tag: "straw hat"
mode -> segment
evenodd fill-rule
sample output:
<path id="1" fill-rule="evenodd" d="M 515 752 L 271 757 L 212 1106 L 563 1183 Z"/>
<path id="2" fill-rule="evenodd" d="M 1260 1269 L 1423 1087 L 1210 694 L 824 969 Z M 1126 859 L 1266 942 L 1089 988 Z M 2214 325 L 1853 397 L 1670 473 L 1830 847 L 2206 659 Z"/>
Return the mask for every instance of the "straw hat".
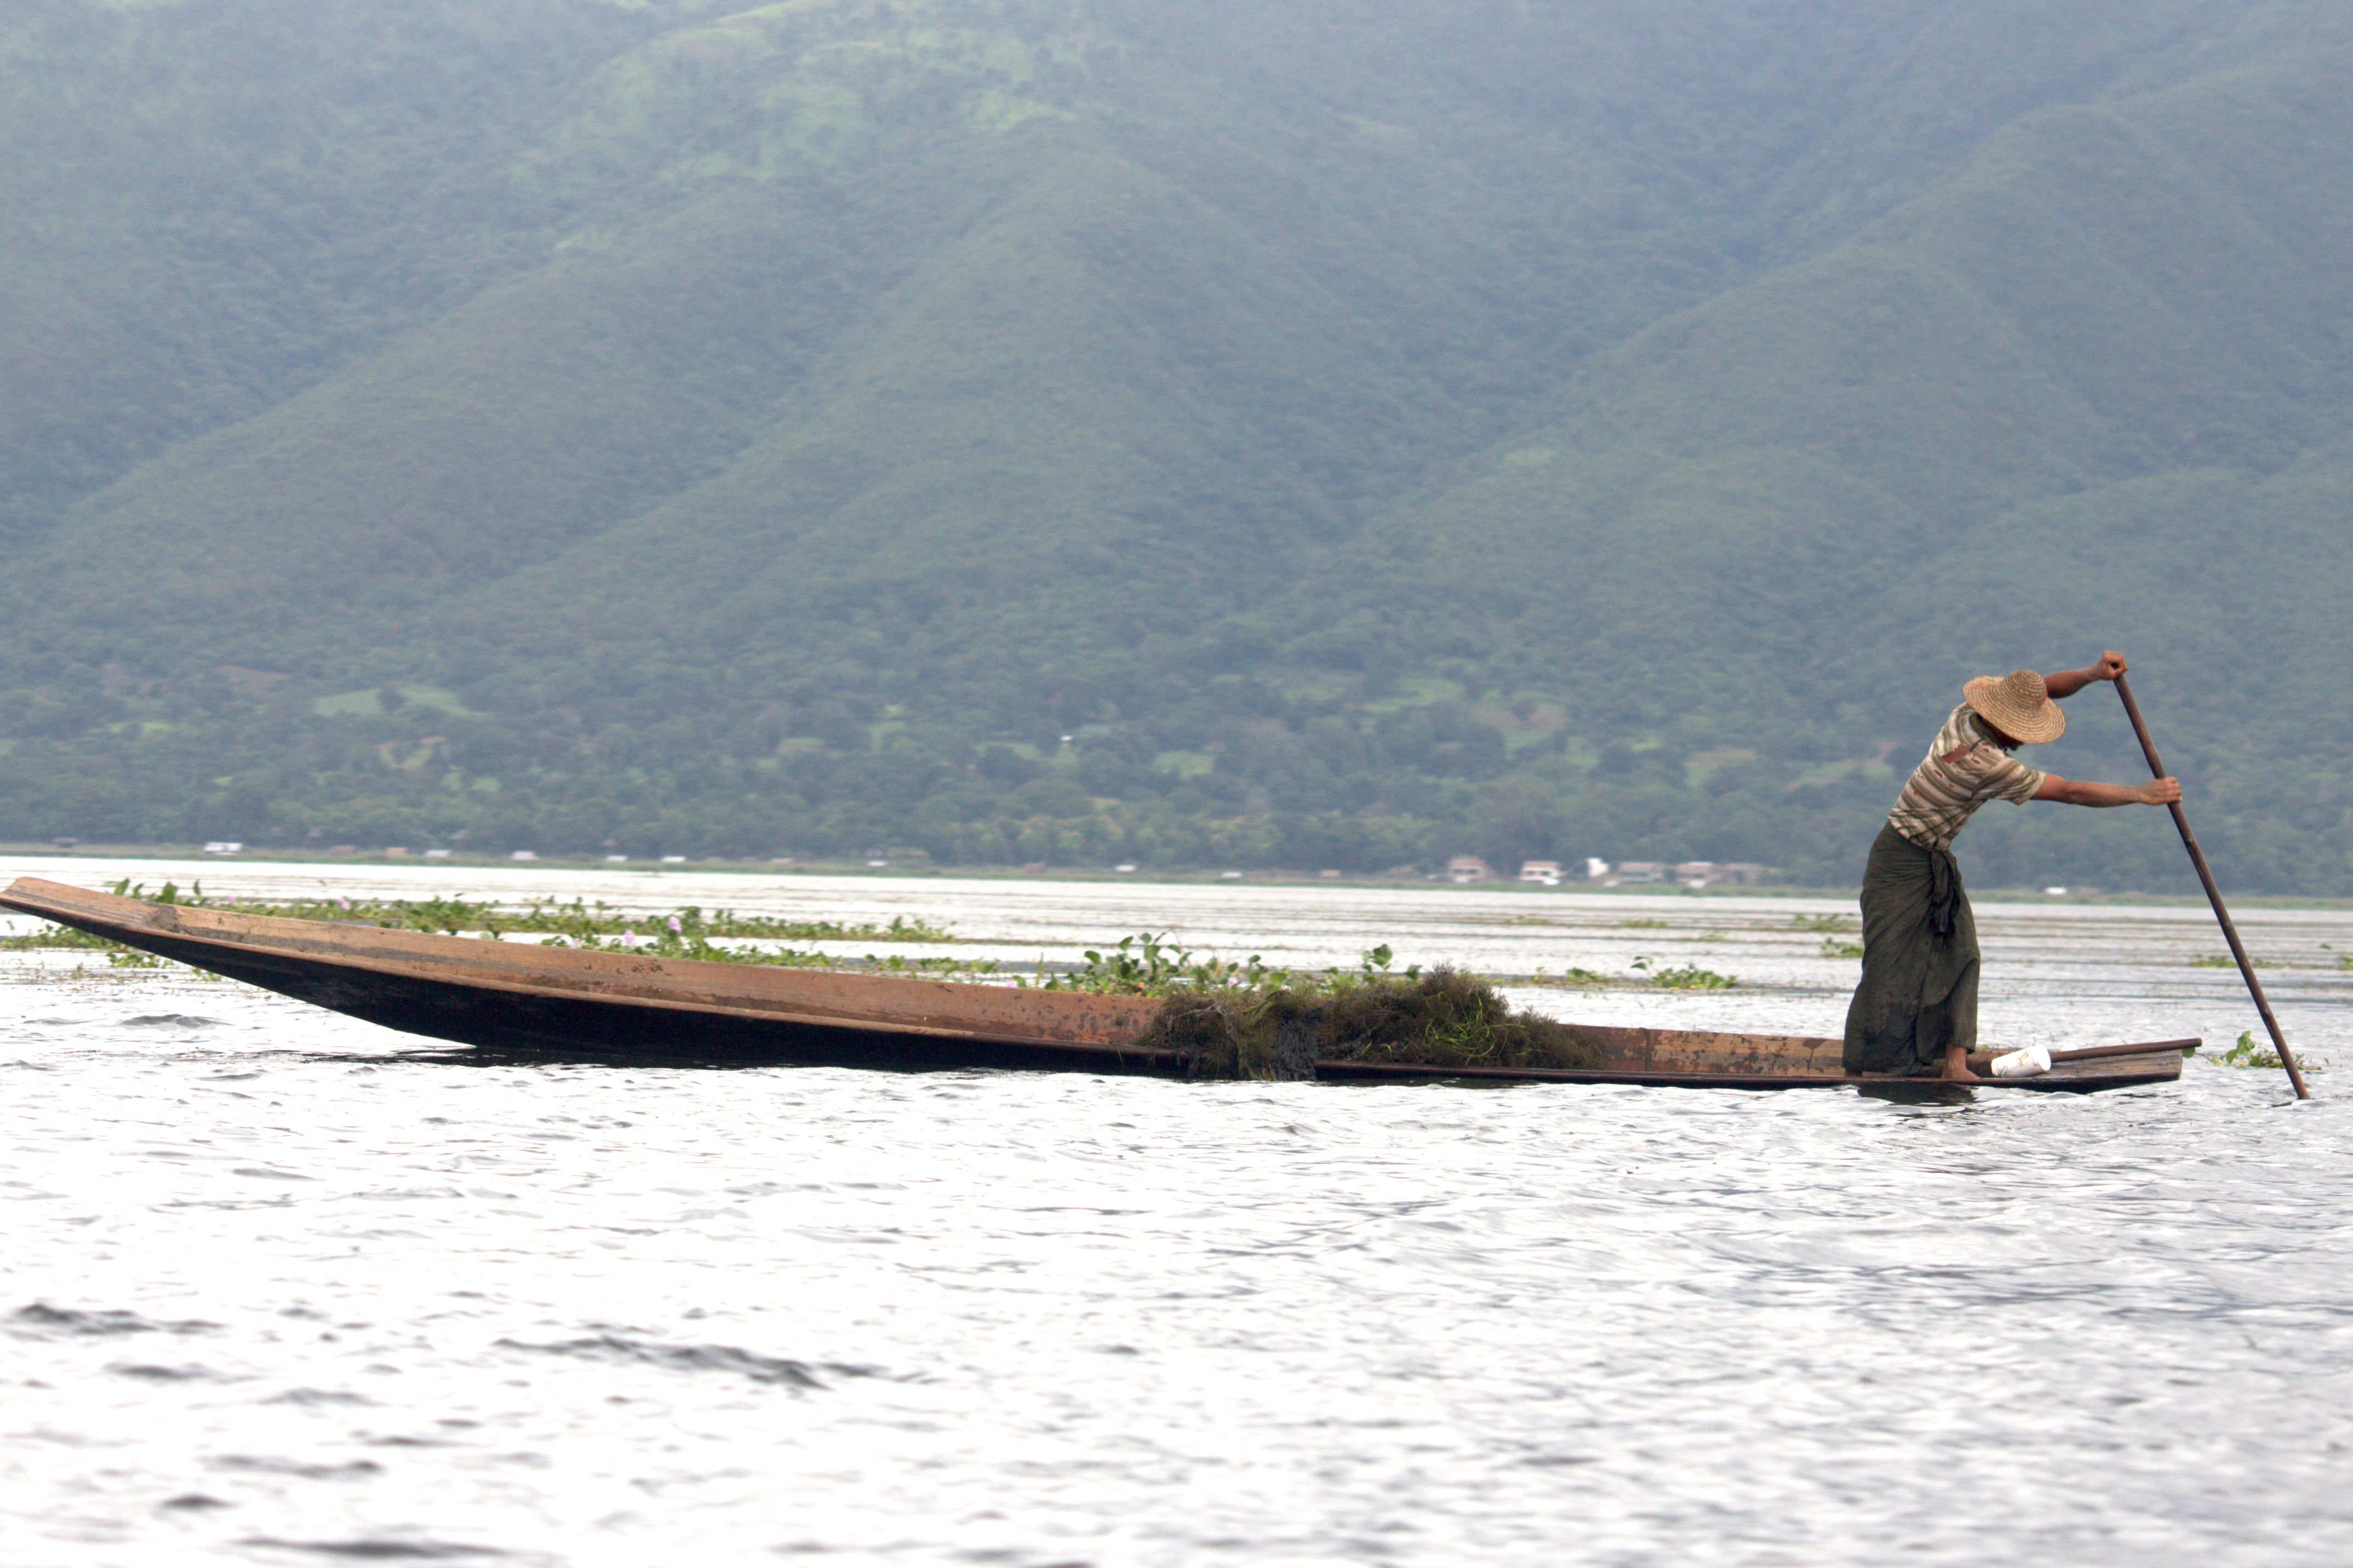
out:
<path id="1" fill-rule="evenodd" d="M 2031 669 L 2019 669 L 2005 677 L 1981 677 L 1968 681 L 1965 687 L 1965 702 L 1983 720 L 2011 739 L 2023 743 L 2045 743 L 2058 739 L 2067 727 L 2064 714 L 2048 695 L 2042 675 Z"/>

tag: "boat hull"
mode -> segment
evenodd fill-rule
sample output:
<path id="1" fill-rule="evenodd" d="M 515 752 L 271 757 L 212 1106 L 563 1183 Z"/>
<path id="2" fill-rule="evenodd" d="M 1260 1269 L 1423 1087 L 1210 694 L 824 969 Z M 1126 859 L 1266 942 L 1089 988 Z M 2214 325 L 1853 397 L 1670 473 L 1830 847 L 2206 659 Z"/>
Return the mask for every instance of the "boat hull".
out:
<path id="1" fill-rule="evenodd" d="M 1183 1077 L 1185 1065 L 1174 1054 L 1134 1047 L 1158 1004 L 1150 999 L 643 957 L 159 904 L 23 878 L 0 895 L 1 905 L 397 1031 L 484 1049 L 577 1058 L 726 1064 L 798 1064 L 911 1071 L 990 1068 Z M 1601 1065 L 1585 1069 L 1430 1067 L 1346 1061 L 1317 1062 L 1317 1079 L 1338 1082 L 1579 1082 L 1759 1089 L 1820 1087 L 1935 1088 L 1935 1082 L 1844 1073 L 1836 1038 L 1571 1025 L 1596 1050 Z M 2083 1091 L 2177 1079 L 2187 1041 L 2169 1041 L 2068 1060 L 2041 1078 L 1996 1080 L 1987 1087 Z"/>

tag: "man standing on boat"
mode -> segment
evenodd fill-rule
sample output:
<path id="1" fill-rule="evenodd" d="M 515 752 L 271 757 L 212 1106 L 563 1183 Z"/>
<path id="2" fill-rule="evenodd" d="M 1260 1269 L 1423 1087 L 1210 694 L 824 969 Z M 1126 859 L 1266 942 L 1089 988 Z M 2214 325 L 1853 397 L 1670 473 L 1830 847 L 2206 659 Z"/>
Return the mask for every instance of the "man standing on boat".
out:
<path id="1" fill-rule="evenodd" d="M 1979 956 L 1972 913 L 1949 846 L 1975 811 L 1989 801 L 2051 800 L 2094 807 L 2168 804 L 2180 799 L 2179 781 L 2168 777 L 2134 785 L 2073 781 L 2028 768 L 2011 754 L 2021 744 L 2055 742 L 2067 725 L 2055 701 L 2127 670 L 2123 656 L 2108 650 L 2092 667 L 2044 675 L 2027 669 L 1973 679 L 1903 791 L 1870 851 L 1862 889 L 1863 972 L 1847 1018 L 1842 1056 L 1844 1070 L 1975 1081 L 1965 1058 L 1976 1044 Z"/>

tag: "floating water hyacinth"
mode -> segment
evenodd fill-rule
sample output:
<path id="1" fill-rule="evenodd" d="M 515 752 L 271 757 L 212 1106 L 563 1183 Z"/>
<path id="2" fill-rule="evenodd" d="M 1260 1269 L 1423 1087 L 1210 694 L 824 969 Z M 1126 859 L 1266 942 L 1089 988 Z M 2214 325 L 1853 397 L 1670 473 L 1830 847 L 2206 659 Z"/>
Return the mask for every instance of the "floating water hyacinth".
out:
<path id="1" fill-rule="evenodd" d="M 248 912 L 285 919 L 360 919 L 384 927 L 456 934 L 478 931 L 559 934 L 569 937 L 608 936 L 650 914 L 627 913 L 601 902 L 535 900 L 516 908 L 452 897 L 405 900 L 324 894 L 283 903 L 259 899 L 239 906 Z M 690 907 L 674 911 L 670 929 L 671 935 L 765 939 L 942 942 L 956 940 L 945 926 L 897 915 L 888 926 L 744 914 Z M 124 878 L 111 889 L 119 895 L 200 907 L 239 903 L 232 899 L 207 900 L 199 882 L 185 894 L 171 883 L 155 894 Z M 56 945 L 51 942 L 19 942 L 18 946 Z"/>
<path id="2" fill-rule="evenodd" d="M 1268 989 L 1219 984 L 1172 992 L 1136 1045 L 1175 1051 L 1193 1078 L 1264 1079 L 1313 1079 L 1318 1060 L 1334 1059 L 1449 1067 L 1591 1068 L 1599 1060 L 1596 1047 L 1570 1026 L 1541 1016 L 1516 1013 L 1488 982 L 1442 967 L 1409 979 L 1330 973 L 1324 983 Z"/>

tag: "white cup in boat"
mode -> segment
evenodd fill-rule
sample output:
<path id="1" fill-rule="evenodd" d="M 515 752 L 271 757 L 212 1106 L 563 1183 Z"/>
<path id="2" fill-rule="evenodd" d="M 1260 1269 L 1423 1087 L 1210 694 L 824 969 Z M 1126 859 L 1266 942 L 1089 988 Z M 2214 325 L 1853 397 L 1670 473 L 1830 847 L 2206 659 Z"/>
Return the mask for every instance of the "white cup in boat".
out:
<path id="1" fill-rule="evenodd" d="M 2008 1053 L 1994 1059 L 1990 1064 L 1990 1072 L 1997 1078 L 2010 1079 L 2039 1076 L 2051 1070 L 2053 1064 L 2048 1047 L 2037 1045 Z"/>

